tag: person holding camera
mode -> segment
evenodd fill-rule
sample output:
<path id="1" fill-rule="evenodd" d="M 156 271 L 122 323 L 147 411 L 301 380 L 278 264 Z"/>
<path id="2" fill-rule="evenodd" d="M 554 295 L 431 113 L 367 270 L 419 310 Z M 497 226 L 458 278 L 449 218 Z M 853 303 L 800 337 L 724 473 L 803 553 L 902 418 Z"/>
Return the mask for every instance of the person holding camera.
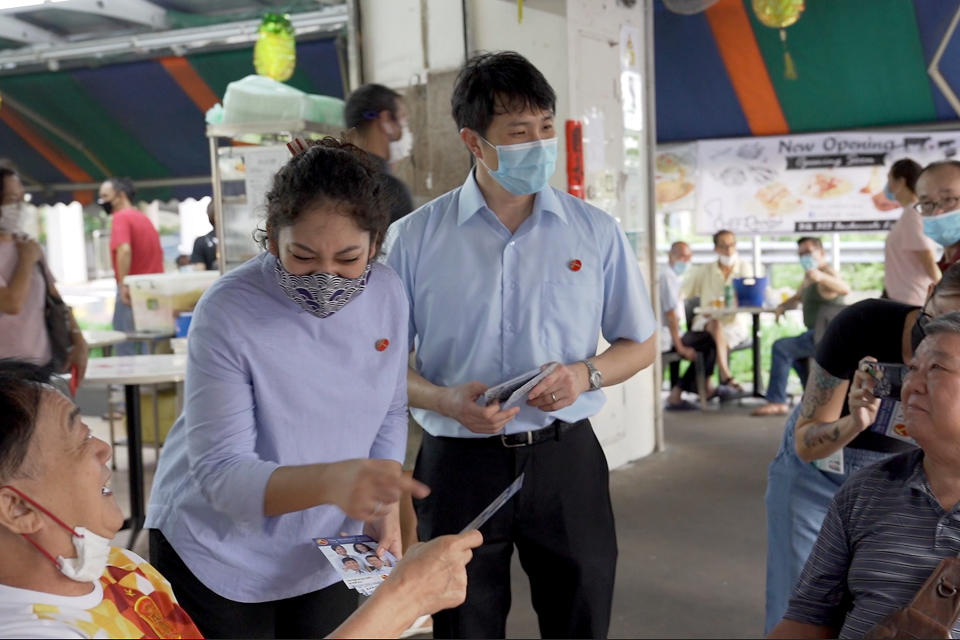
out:
<path id="1" fill-rule="evenodd" d="M 789 415 L 780 448 L 769 469 L 766 497 L 768 539 L 765 634 L 783 618 L 792 591 L 815 541 L 833 495 L 855 471 L 893 455 L 911 449 L 913 445 L 871 430 L 846 399 L 850 384 L 863 359 L 870 357 L 881 363 L 902 364 L 909 361 L 924 336 L 924 326 L 930 318 L 960 309 L 960 265 L 946 270 L 941 281 L 932 287 L 923 308 L 886 300 L 865 300 L 846 308 L 834 318 L 818 346 L 801 405 Z"/>

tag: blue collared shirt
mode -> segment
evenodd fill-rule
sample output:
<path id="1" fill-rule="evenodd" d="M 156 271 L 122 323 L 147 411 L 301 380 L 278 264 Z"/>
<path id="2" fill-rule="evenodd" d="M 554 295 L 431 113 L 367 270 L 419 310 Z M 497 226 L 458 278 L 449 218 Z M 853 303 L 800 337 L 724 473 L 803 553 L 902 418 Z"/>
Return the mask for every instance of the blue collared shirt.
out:
<path id="1" fill-rule="evenodd" d="M 579 199 L 549 187 L 537 193 L 531 214 L 512 235 L 487 205 L 471 171 L 463 186 L 434 200 L 391 226 L 388 264 L 397 271 L 406 288 L 410 309 L 410 348 L 416 348 L 416 369 L 429 381 L 440 386 L 454 386 L 477 380 L 491 386 L 552 361 L 570 364 L 596 354 L 601 333 L 609 343 L 622 338 L 641 343 L 652 336 L 657 325 L 634 253 L 615 218 Z M 571 406 L 549 414 L 524 404 L 519 414 L 504 428 L 507 434 L 539 429 L 558 419 L 571 422 L 595 415 L 606 401 L 602 390 L 583 393 Z M 450 418 L 422 409 L 411 409 L 416 420 L 433 436 L 482 437 Z"/>
<path id="2" fill-rule="evenodd" d="M 264 516 L 264 496 L 269 477 L 279 466 L 334 462 L 359 458 L 403 459 L 406 442 L 407 302 L 396 274 L 384 265 L 374 264 L 366 289 L 331 317 L 320 319 L 304 311 L 281 291 L 275 271 L 276 258 L 266 252 L 220 278 L 203 296 L 194 313 L 189 334 L 185 410 L 170 432 L 159 461 L 145 527 L 160 529 L 192 572 L 209 588 L 225 598 L 246 603 L 288 598 L 325 588 L 341 579 L 312 542 L 314 537 L 360 534 L 361 524 L 349 519 L 337 506 L 325 505 L 274 517 Z M 377 349 L 381 339 L 390 340 L 385 349 Z"/>

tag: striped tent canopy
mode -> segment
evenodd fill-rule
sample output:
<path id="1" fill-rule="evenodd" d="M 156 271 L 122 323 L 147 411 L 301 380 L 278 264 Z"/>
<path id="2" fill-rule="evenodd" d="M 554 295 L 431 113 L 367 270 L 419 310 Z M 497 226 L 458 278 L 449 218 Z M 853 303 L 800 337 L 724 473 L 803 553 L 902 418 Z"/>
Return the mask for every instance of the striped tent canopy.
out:
<path id="1" fill-rule="evenodd" d="M 786 30 L 786 44 L 795 63 L 797 79 L 786 78 L 784 49 L 778 30 L 763 26 L 753 13 L 751 0 L 719 0 L 705 10 L 688 16 L 670 11 L 661 0 L 655 0 L 655 45 L 657 133 L 660 142 L 743 136 L 754 136 L 892 126 L 907 127 L 960 121 L 943 90 L 934 83 L 928 69 L 960 5 L 960 0 L 807 0 L 800 20 Z M 960 32 L 948 39 L 937 68 L 951 91 L 960 94 Z"/>
<path id="2" fill-rule="evenodd" d="M 228 83 L 254 73 L 252 47 L 62 71 L 0 76 L 0 157 L 13 162 L 28 183 L 53 184 L 98 182 L 111 175 L 131 176 L 134 180 L 210 175 L 209 151 L 205 135 L 204 112 L 222 99 Z M 296 72 L 286 83 L 307 92 L 343 98 L 344 84 L 335 38 L 298 42 Z M 141 189 L 138 196 L 144 199 L 197 198 L 210 194 L 210 185 Z M 92 201 L 94 192 L 45 192 L 35 195 L 35 202 Z"/>

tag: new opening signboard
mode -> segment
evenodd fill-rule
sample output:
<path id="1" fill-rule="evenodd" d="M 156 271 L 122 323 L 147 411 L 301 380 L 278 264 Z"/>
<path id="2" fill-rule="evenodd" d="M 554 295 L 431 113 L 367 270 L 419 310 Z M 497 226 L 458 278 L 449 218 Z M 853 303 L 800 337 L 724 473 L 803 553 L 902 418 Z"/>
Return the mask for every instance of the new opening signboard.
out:
<path id="1" fill-rule="evenodd" d="M 936 160 L 954 159 L 960 149 L 960 132 L 928 133 L 846 132 L 757 138 L 705 140 L 696 143 L 695 181 L 695 226 L 698 233 L 709 234 L 721 229 L 729 229 L 742 234 L 772 235 L 835 232 L 866 232 L 888 229 L 902 213 L 900 205 L 884 196 L 888 170 L 895 161 L 909 157 L 923 165 Z M 658 154 L 658 185 L 673 178 L 660 170 L 678 164 L 669 160 L 670 150 Z M 671 188 L 659 186 L 658 193 L 670 194 Z M 688 172 L 683 179 L 689 183 L 692 177 Z"/>

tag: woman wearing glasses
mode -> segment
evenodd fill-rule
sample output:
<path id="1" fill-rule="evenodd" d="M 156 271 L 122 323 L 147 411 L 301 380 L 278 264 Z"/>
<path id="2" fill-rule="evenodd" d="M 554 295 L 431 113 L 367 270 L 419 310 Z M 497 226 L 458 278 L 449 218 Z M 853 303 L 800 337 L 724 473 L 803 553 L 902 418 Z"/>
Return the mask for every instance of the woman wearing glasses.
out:
<path id="1" fill-rule="evenodd" d="M 922 219 L 916 207 L 917 199 L 916 192 L 917 182 L 922 170 L 922 166 L 908 157 L 895 162 L 890 169 L 885 194 L 888 199 L 897 201 L 902 207 L 902 215 L 890 229 L 885 242 L 884 297 L 910 305 L 922 305 L 931 285 L 940 280 L 941 272 L 936 263 L 936 244 L 924 234 Z"/>
<path id="2" fill-rule="evenodd" d="M 861 424 L 853 410 L 874 399 L 848 392 L 853 376 L 864 359 L 897 364 L 907 363 L 924 335 L 923 326 L 928 318 L 960 309 L 960 265 L 946 270 L 942 279 L 930 292 L 922 308 L 887 300 L 865 300 L 846 308 L 835 317 L 817 348 L 801 404 L 788 418 L 781 446 L 769 469 L 766 498 L 768 539 L 765 634 L 783 618 L 792 592 L 815 541 L 833 495 L 855 471 L 914 446 L 906 442 L 869 429 L 870 424 Z"/>
<path id="3" fill-rule="evenodd" d="M 937 265 L 944 273 L 950 266 L 960 261 L 960 161 L 950 160 L 933 163 L 924 168 L 917 181 L 917 189 L 918 201 L 914 206 L 923 218 L 923 230 L 925 235 L 945 248 L 943 255 Z"/>

